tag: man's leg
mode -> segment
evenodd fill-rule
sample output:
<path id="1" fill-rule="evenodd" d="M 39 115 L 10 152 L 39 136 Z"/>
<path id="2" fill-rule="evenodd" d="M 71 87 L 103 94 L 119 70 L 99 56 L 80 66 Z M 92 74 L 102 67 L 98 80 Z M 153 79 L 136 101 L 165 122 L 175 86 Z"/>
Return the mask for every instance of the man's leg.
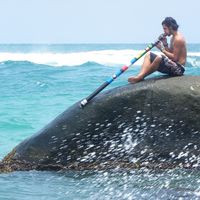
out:
<path id="1" fill-rule="evenodd" d="M 134 83 L 138 82 L 142 80 L 148 75 L 152 73 L 157 70 L 162 59 L 162 57 L 160 56 L 156 56 L 156 57 L 151 64 L 150 57 L 150 53 L 151 52 L 147 53 L 144 59 L 143 66 L 142 64 L 141 70 L 139 74 L 137 76 L 128 78 L 128 80 L 130 83 Z"/>

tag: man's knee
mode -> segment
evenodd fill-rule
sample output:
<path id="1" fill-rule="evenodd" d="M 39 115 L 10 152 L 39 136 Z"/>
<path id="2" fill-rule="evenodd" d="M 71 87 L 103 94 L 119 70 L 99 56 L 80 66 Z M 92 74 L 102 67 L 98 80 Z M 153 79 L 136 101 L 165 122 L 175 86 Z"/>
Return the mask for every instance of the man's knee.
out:
<path id="1" fill-rule="evenodd" d="M 157 55 L 153 62 L 156 63 L 160 64 L 161 60 L 162 60 L 162 56 L 158 55 L 158 57 Z"/>

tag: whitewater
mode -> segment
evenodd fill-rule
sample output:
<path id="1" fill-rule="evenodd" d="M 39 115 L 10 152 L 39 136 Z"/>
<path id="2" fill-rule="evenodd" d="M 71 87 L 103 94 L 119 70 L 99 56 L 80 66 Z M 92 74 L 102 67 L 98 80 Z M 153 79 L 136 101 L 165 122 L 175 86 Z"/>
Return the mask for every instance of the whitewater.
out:
<path id="1" fill-rule="evenodd" d="M 11 61 L 25 61 L 40 64 L 48 65 L 56 67 L 67 66 L 75 66 L 82 65 L 88 62 L 92 62 L 97 63 L 103 65 L 111 66 L 116 65 L 129 65 L 131 60 L 142 52 L 142 50 L 134 50 L 127 49 L 123 50 L 106 50 L 92 51 L 65 53 L 44 52 L 38 53 L 39 52 L 25 53 L 2 52 L 0 54 L 0 62 Z M 189 52 L 188 55 L 188 60 L 187 58 L 188 64 L 189 64 L 195 67 L 198 67 L 200 63 L 200 52 Z M 141 65 L 143 61 L 143 58 L 137 61 L 136 65 Z M 161 53 L 157 51 L 152 51 L 160 56 Z"/>

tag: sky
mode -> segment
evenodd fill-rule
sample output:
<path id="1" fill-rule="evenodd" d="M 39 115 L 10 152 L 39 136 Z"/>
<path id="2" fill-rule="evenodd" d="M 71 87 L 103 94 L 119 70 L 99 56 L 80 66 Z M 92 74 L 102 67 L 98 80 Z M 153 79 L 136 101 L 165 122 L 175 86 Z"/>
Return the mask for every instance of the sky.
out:
<path id="1" fill-rule="evenodd" d="M 166 1 L 158 0 L 76 0 L 0 0 L 0 43 L 49 43 L 145 43 L 154 41 L 162 31 L 161 23 L 165 17 L 170 16 L 175 18 L 180 26 L 180 30 L 185 37 L 188 43 L 200 43 L 200 25 L 197 20 L 200 20 L 200 0 L 168 0 Z"/>

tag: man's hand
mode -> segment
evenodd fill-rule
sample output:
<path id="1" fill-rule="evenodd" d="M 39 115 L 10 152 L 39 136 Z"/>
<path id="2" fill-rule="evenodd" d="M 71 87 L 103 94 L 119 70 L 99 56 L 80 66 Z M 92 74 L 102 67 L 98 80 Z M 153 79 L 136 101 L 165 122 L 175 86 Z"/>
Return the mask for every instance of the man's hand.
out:
<path id="1" fill-rule="evenodd" d="M 167 39 L 165 34 L 164 33 L 162 34 L 158 37 L 158 41 L 159 40 L 163 43 L 164 47 L 168 47 Z"/>
<path id="2" fill-rule="evenodd" d="M 162 40 L 166 38 L 166 36 L 163 32 L 158 38 L 158 40 L 162 41 Z"/>
<path id="3" fill-rule="evenodd" d="M 163 43 L 161 42 L 160 42 L 155 46 L 161 51 L 165 50 L 164 49 Z"/>

